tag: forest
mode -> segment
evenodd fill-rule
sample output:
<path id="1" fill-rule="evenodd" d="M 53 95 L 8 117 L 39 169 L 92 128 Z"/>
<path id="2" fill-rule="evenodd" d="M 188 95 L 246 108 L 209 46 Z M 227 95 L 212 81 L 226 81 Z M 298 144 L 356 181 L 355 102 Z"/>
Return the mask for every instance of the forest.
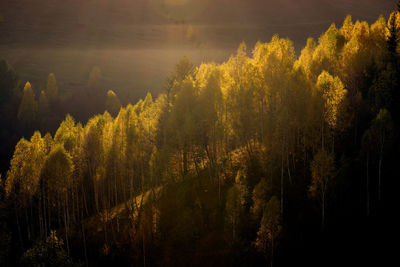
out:
<path id="1" fill-rule="evenodd" d="M 0 61 L 0 221 L 0 266 L 290 266 L 385 265 L 396 253 L 389 240 L 394 241 L 396 200 L 395 183 L 398 178 L 396 168 L 400 163 L 399 121 L 400 117 L 400 3 L 387 19 L 382 16 L 370 25 L 365 21 L 354 21 L 349 14 L 340 26 L 333 23 L 317 40 L 310 38 L 297 56 L 292 40 L 275 35 L 269 42 L 259 42 L 252 48 L 241 42 L 235 54 L 222 63 L 206 62 L 195 66 L 188 57 L 181 58 L 165 81 L 164 92 L 156 96 L 150 94 L 132 105 L 102 85 L 102 70 L 94 66 L 84 90 L 74 94 L 59 90 L 55 74 L 51 72 L 43 86 L 20 80 L 17 72 L 4 60 Z"/>

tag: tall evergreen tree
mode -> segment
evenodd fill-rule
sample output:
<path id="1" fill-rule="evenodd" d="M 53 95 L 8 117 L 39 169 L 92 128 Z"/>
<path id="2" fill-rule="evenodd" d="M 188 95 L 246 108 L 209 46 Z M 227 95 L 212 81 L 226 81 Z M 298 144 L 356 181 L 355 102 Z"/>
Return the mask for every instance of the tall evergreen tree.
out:
<path id="1" fill-rule="evenodd" d="M 26 130 L 28 130 L 32 128 L 36 118 L 37 108 L 37 103 L 35 99 L 35 96 L 30 83 L 28 82 L 27 82 L 24 88 L 23 95 L 19 108 L 18 113 L 18 118 L 20 122 L 22 127 Z"/>
<path id="2" fill-rule="evenodd" d="M 120 101 L 118 97 L 115 93 L 114 91 L 110 90 L 107 93 L 106 108 L 108 112 L 110 112 L 111 115 L 115 117 L 118 113 L 120 111 L 121 105 Z"/>
<path id="3" fill-rule="evenodd" d="M 46 91 L 46 95 L 49 101 L 53 101 L 57 98 L 58 94 L 58 87 L 56 81 L 55 75 L 52 73 L 50 73 L 48 77 Z"/>

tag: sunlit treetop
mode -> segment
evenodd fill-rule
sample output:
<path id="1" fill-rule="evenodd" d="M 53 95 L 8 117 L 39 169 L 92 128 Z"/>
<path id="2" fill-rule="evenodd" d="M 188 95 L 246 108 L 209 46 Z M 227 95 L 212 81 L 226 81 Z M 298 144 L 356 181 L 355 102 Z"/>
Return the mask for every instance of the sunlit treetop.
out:
<path id="1" fill-rule="evenodd" d="M 296 62 L 295 64 L 296 68 L 302 67 L 309 79 L 311 75 L 311 66 L 313 62 L 313 55 L 315 50 L 317 46 L 317 44 L 314 39 L 310 37 L 310 38 L 307 39 L 307 43 L 305 47 L 302 50 L 300 56 Z"/>
<path id="2" fill-rule="evenodd" d="M 341 30 L 340 28 L 340 33 L 344 36 L 347 41 L 351 38 L 354 26 L 351 15 L 347 15 L 343 23 Z"/>
<path id="3" fill-rule="evenodd" d="M 72 184 L 71 177 L 74 167 L 71 156 L 67 152 L 62 145 L 57 145 L 53 147 L 44 164 L 42 172 L 42 176 L 49 189 L 50 193 L 54 198 L 59 196 L 63 197 L 64 195 Z"/>
<path id="4" fill-rule="evenodd" d="M 76 146 L 77 138 L 77 130 L 74 119 L 68 114 L 65 119 L 60 125 L 54 137 L 54 141 L 58 144 L 61 144 L 68 152 L 72 152 L 73 148 Z"/>
<path id="5" fill-rule="evenodd" d="M 317 83 L 317 88 L 322 96 L 324 101 L 325 111 L 325 118 L 327 122 L 331 127 L 335 127 L 337 122 L 338 112 L 339 114 L 339 108 L 343 100 L 347 93 L 339 77 L 335 77 L 331 76 L 328 72 L 324 71 L 318 78 Z"/>
<path id="6" fill-rule="evenodd" d="M 23 96 L 21 102 L 18 112 L 18 119 L 23 123 L 27 125 L 31 124 L 35 119 L 36 118 L 37 104 L 35 98 L 35 96 L 30 83 L 28 81 L 25 85 L 23 92 Z"/>
<path id="7" fill-rule="evenodd" d="M 369 38 L 370 30 L 368 23 L 364 21 L 360 22 L 361 21 L 357 21 L 354 26 L 353 33 L 353 38 L 356 38 L 359 43 L 363 45 L 367 42 Z"/>
<path id="8" fill-rule="evenodd" d="M 384 50 L 383 49 L 386 44 L 386 42 L 385 42 L 388 35 L 388 30 L 386 26 L 386 21 L 384 17 L 382 16 L 380 16 L 376 22 L 371 25 L 371 37 L 375 45 L 379 45 L 380 50 Z"/>
<path id="9" fill-rule="evenodd" d="M 120 110 L 121 106 L 120 100 L 119 99 L 113 90 L 108 90 L 107 94 L 106 107 L 107 111 L 113 116 L 116 116 Z"/>

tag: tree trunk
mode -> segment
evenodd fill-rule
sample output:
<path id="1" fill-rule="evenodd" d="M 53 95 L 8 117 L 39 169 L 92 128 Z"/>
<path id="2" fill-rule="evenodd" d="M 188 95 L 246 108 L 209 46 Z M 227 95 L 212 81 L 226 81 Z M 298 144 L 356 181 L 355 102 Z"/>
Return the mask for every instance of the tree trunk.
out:
<path id="1" fill-rule="evenodd" d="M 47 223 L 48 218 L 47 217 L 47 208 L 46 203 L 45 196 L 43 193 L 42 200 L 42 204 L 41 202 L 43 212 L 44 226 L 44 237 L 46 237 L 48 232 Z"/>
<path id="2" fill-rule="evenodd" d="M 42 239 L 44 235 L 44 226 L 43 219 L 42 202 L 42 196 L 41 192 L 39 192 L 38 207 L 38 212 L 39 226 L 40 238 Z"/>
<path id="3" fill-rule="evenodd" d="M 289 156 L 289 152 L 287 148 L 286 153 L 287 169 L 289 180 L 291 185 L 292 183 L 293 185 L 293 183 L 290 170 L 290 165 Z"/>
<path id="4" fill-rule="evenodd" d="M 68 255 L 70 255 L 69 246 L 68 231 L 67 218 L 66 211 L 67 199 L 66 201 L 67 197 L 67 193 L 65 193 L 65 197 L 66 197 L 63 207 L 64 219 L 64 223 L 65 231 L 66 241 L 67 251 Z"/>
<path id="5" fill-rule="evenodd" d="M 378 199 L 380 202 L 381 198 L 381 169 L 383 158 L 383 153 L 384 141 L 384 137 L 381 145 L 380 152 L 380 153 L 378 169 Z"/>
<path id="6" fill-rule="evenodd" d="M 21 251 L 24 252 L 23 242 L 22 238 L 21 229 L 19 221 L 19 218 L 16 204 L 15 203 L 14 201 L 14 207 L 15 211 L 16 219 L 17 226 L 19 239 L 21 248 Z"/>
<path id="7" fill-rule="evenodd" d="M 31 234 L 29 221 L 28 216 L 27 208 L 25 206 L 24 211 L 25 217 L 27 230 L 28 238 L 29 242 L 31 239 Z"/>
<path id="8" fill-rule="evenodd" d="M 324 149 L 324 116 L 322 119 L 321 134 L 322 149 L 323 151 Z"/>
<path id="9" fill-rule="evenodd" d="M 281 215 L 283 215 L 283 207 L 284 191 L 284 146 L 282 142 L 281 160 Z"/>

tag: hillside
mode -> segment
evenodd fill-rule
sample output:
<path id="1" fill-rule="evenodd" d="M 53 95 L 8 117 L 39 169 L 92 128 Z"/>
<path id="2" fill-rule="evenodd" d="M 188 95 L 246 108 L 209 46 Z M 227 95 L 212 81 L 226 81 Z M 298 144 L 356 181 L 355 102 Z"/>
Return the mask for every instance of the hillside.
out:
<path id="1" fill-rule="evenodd" d="M 204 7 L 205 18 L 186 13 L 188 0 L 165 0 L 157 12 L 169 12 L 155 19 L 152 12 L 143 12 L 150 2 L 137 2 L 138 12 L 156 24 L 130 25 L 127 17 L 110 16 L 108 25 L 165 31 L 168 35 L 146 40 L 159 46 L 136 50 L 107 48 L 107 40 L 125 45 L 109 36 L 106 30 L 97 34 L 81 47 L 41 46 L 39 41 L 34 55 L 28 48 L 16 47 L 6 49 L 8 56 L 18 55 L 20 59 L 10 63 L 0 59 L 0 265 L 15 266 L 229 266 L 391 266 L 398 255 L 394 243 L 396 229 L 397 187 L 400 146 L 400 2 L 389 15 L 376 17 L 372 22 L 348 16 L 338 23 L 332 22 L 314 38 L 312 33 L 300 50 L 291 38 L 276 34 L 266 41 L 237 43 L 230 56 L 225 56 L 226 50 L 215 50 L 221 60 L 217 60 L 195 32 L 207 21 L 208 12 L 223 12 L 227 23 L 236 14 L 254 14 L 254 24 L 259 20 L 257 7 L 264 13 L 266 6 L 255 0 L 251 6 L 235 0 L 228 9 L 220 1 L 217 8 L 201 0 L 189 2 L 193 13 Z M 162 89 L 149 88 L 143 98 L 143 91 L 119 90 L 123 85 L 139 78 L 153 84 L 163 80 Z M 83 16 L 82 21 L 93 21 L 93 29 L 101 29 L 100 15 L 107 9 L 114 10 L 114 3 L 105 0 L 98 3 L 98 13 L 90 18 Z M 235 39 L 237 29 L 250 29 L 255 26 L 250 22 L 240 26 L 212 25 L 225 38 Z M 300 1 L 297 5 L 288 0 L 278 2 L 294 12 L 312 9 L 314 1 Z M 61 52 L 62 60 L 55 72 L 41 76 Z M 23 22 L 20 27 L 43 29 L 43 17 L 35 17 L 36 25 Z M 364 12 L 365 6 L 340 1 L 344 10 L 356 8 Z M 331 3 L 323 2 L 332 17 L 342 10 Z M 158 64 L 164 55 L 176 63 L 170 69 Z M 74 42 L 66 24 L 59 37 Z M 192 26 L 176 17 L 183 14 L 191 16 Z M 66 9 L 58 15 L 65 18 L 79 13 Z M 179 54 L 195 50 L 196 60 Z M 79 7 L 88 11 L 95 2 L 89 1 Z M 24 56 L 35 58 L 34 65 L 25 64 Z M 30 70 L 31 82 L 18 74 Z M 71 0 L 59 6 L 77 7 L 76 2 Z M 168 73 L 165 78 L 153 73 L 161 69 Z M 49 12 L 42 4 L 31 8 Z M 272 12 L 279 9 L 276 3 L 268 6 Z M 150 57 L 145 63 L 130 61 Z M 65 70 L 69 75 L 57 75 Z M 48 28 L 56 32 L 58 26 Z M 164 37 L 171 42 L 160 42 Z"/>

